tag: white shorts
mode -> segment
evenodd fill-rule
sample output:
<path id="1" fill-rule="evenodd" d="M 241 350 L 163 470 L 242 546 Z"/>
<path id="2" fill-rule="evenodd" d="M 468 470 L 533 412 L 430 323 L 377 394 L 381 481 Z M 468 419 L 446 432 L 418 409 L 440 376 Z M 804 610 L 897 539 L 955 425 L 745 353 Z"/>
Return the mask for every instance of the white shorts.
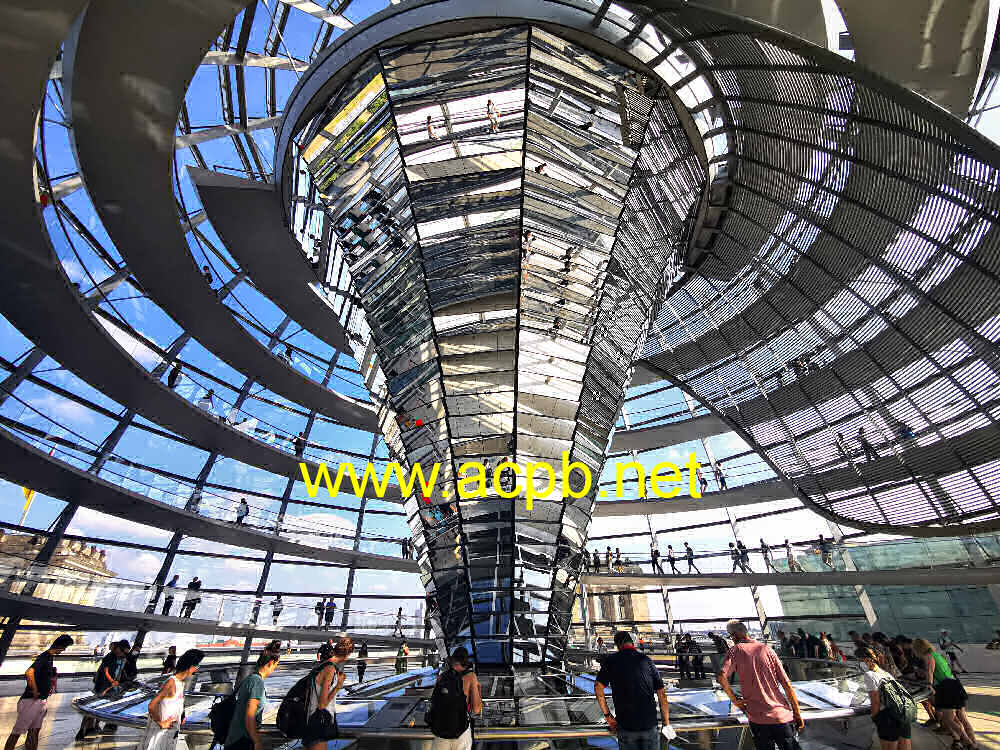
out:
<path id="1" fill-rule="evenodd" d="M 472 741 L 471 724 L 459 738 L 449 739 L 434 737 L 431 750 L 471 750 L 472 746 Z"/>
<path id="2" fill-rule="evenodd" d="M 11 734 L 23 734 L 32 729 L 41 729 L 47 710 L 47 701 L 43 699 L 21 698 L 17 705 L 17 717 Z"/>

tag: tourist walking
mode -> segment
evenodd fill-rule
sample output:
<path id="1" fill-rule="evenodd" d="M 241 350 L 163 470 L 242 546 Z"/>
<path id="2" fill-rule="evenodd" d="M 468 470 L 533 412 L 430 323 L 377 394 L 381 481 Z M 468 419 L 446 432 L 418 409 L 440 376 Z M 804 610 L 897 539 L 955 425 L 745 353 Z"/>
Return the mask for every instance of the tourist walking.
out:
<path id="1" fill-rule="evenodd" d="M 740 551 L 733 542 L 729 542 L 729 548 L 732 565 L 732 573 L 737 573 L 741 565 L 740 556 Z"/>
<path id="2" fill-rule="evenodd" d="M 241 498 L 236 510 L 236 525 L 243 525 L 250 512 L 250 508 L 245 498 Z"/>
<path id="3" fill-rule="evenodd" d="M 169 646 L 167 654 L 162 662 L 161 675 L 173 674 L 175 672 L 177 659 L 176 650 L 176 646 Z"/>
<path id="4" fill-rule="evenodd" d="M 939 645 L 939 650 L 948 657 L 952 670 L 963 673 L 969 673 L 959 661 L 956 651 L 964 651 L 954 640 L 950 638 L 946 629 L 940 630 Z"/>
<path id="5" fill-rule="evenodd" d="M 868 441 L 863 427 L 859 427 L 857 438 L 860 445 L 865 455 L 866 462 L 871 462 L 878 459 L 879 455 L 872 444 Z"/>
<path id="6" fill-rule="evenodd" d="M 120 683 L 125 666 L 125 655 L 129 648 L 128 641 L 118 641 L 111 644 L 109 653 L 104 656 L 93 679 L 93 691 L 95 695 L 103 697 Z M 82 720 L 81 725 L 75 737 L 76 741 L 81 741 L 89 734 L 99 731 L 99 722 L 96 718 L 85 715 Z M 107 725 L 108 730 L 114 725 Z"/>
<path id="7" fill-rule="evenodd" d="M 622 561 L 620 549 L 616 547 L 615 552 L 614 565 L 614 569 L 616 573 L 622 573 Z"/>
<path id="8" fill-rule="evenodd" d="M 779 659 L 770 647 L 749 637 L 745 624 L 738 620 L 730 620 L 727 629 L 735 644 L 727 653 L 717 677 L 721 687 L 729 697 L 733 706 L 746 714 L 756 750 L 800 750 L 796 733 L 805 727 L 795 692 Z M 742 698 L 735 694 L 730 683 L 730 677 L 735 671 L 739 676 Z"/>
<path id="9" fill-rule="evenodd" d="M 176 387 L 182 373 L 182 371 L 179 362 L 175 361 L 168 374 L 167 381 L 168 388 L 172 390 Z"/>
<path id="10" fill-rule="evenodd" d="M 689 656 L 692 679 L 698 680 L 702 680 L 706 678 L 704 666 L 704 658 L 702 650 L 700 646 L 693 638 L 690 633 L 684 635 L 684 642 L 685 650 Z"/>
<path id="11" fill-rule="evenodd" d="M 673 550 L 672 546 L 668 545 L 666 559 L 670 566 L 672 574 L 675 574 L 679 575 L 680 573 L 675 564 L 676 560 Z"/>
<path id="12" fill-rule="evenodd" d="M 690 574 L 693 570 L 700 574 L 701 572 L 694 562 L 694 551 L 687 542 L 684 543 L 685 549 L 685 555 L 687 563 L 687 573 Z"/>
<path id="13" fill-rule="evenodd" d="M 178 736 L 184 711 L 184 693 L 185 683 L 198 669 L 205 653 L 197 649 L 190 649 L 181 655 L 171 676 L 165 681 L 156 695 L 149 704 L 147 710 L 148 715 L 147 724 L 137 747 L 138 750 L 175 750 L 178 744 Z"/>
<path id="14" fill-rule="evenodd" d="M 737 547 L 740 553 L 740 565 L 744 573 L 749 574 L 753 572 L 749 562 L 749 551 L 741 541 L 737 541 Z"/>
<path id="15" fill-rule="evenodd" d="M 401 606 L 397 612 L 393 636 L 404 637 L 403 626 L 403 611 Z"/>
<path id="16" fill-rule="evenodd" d="M 895 714 L 893 707 L 883 704 L 883 694 L 897 689 L 904 692 L 894 694 L 909 700 L 909 695 L 893 676 L 880 667 L 877 654 L 869 648 L 863 647 L 856 654 L 864 668 L 863 677 L 870 700 L 872 719 L 883 750 L 910 750 L 912 726 L 906 719 Z"/>
<path id="17" fill-rule="evenodd" d="M 344 685 L 346 674 L 342 665 L 353 651 L 353 641 L 348 637 L 342 637 L 334 644 L 325 643 L 320 646 L 317 656 L 320 665 L 313 668 L 311 688 L 308 695 L 305 715 L 307 719 L 305 730 L 302 739 L 302 747 L 306 750 L 319 750 L 326 747 L 328 741 L 338 737 L 338 728 L 335 709 L 336 695 Z"/>
<path id="18" fill-rule="evenodd" d="M 795 554 L 792 546 L 787 538 L 784 540 L 784 545 L 786 553 L 786 557 L 789 568 L 789 572 L 795 573 L 793 572 L 803 573 L 804 571 Z"/>
<path id="19" fill-rule="evenodd" d="M 165 592 L 161 614 L 165 616 L 169 615 L 173 603 L 175 598 L 175 594 L 179 579 L 179 575 L 175 574 L 169 582 L 165 586 L 166 590 Z"/>
<path id="20" fill-rule="evenodd" d="M 607 546 L 605 554 L 606 569 L 607 569 L 609 573 L 613 570 L 612 566 L 612 562 L 613 558 L 611 547 Z"/>
<path id="21" fill-rule="evenodd" d="M 324 622 L 327 628 L 332 627 L 336 614 L 336 610 L 337 606 L 333 597 L 330 597 L 325 603 Z"/>
<path id="22" fill-rule="evenodd" d="M 973 729 L 966 713 L 967 693 L 963 685 L 954 675 L 944 656 L 936 651 L 930 642 L 920 637 L 913 641 L 914 653 L 923 659 L 926 671 L 926 678 L 932 692 L 932 700 L 937 720 L 951 733 L 954 740 L 953 749 L 961 750 L 962 746 L 976 748 L 976 741 Z"/>
<path id="23" fill-rule="evenodd" d="M 275 597 L 271 604 L 272 610 L 272 625 L 277 626 L 279 618 L 284 606 L 282 596 L 279 592 Z"/>
<path id="24" fill-rule="evenodd" d="M 201 602 L 200 590 L 202 586 L 202 582 L 198 576 L 194 576 L 192 580 L 187 584 L 187 591 L 185 595 L 185 599 L 181 607 L 180 617 L 184 618 L 190 618 L 195 610 Z"/>
<path id="25" fill-rule="evenodd" d="M 406 641 L 404 638 L 397 651 L 396 658 L 394 663 L 395 673 L 397 674 L 401 674 L 407 671 L 407 658 L 410 652 Z"/>
<path id="26" fill-rule="evenodd" d="M 619 750 L 644 750 L 660 747 L 655 701 L 659 704 L 664 734 L 669 739 L 675 736 L 669 722 L 669 709 L 664 684 L 651 658 L 636 650 L 630 634 L 620 630 L 613 638 L 618 651 L 603 660 L 594 685 L 595 697 L 611 732 L 616 734 Z M 605 693 L 607 687 L 613 689 L 615 713 L 610 712 Z"/>
<path id="27" fill-rule="evenodd" d="M 257 658 L 254 671 L 241 682 L 237 691 L 235 707 L 224 745 L 225 750 L 260 750 L 263 746 L 260 731 L 263 711 L 266 700 L 265 680 L 272 675 L 279 665 L 279 656 L 266 652 Z"/>
<path id="28" fill-rule="evenodd" d="M 835 570 L 835 565 L 833 559 L 833 551 L 832 540 L 825 538 L 823 534 L 819 535 L 818 547 L 821 557 L 822 563 L 832 570 Z"/>
<path id="29" fill-rule="evenodd" d="M 53 641 L 49 648 L 36 657 L 24 674 L 27 686 L 17 704 L 15 721 L 5 744 L 5 750 L 14 750 L 22 734 L 26 734 L 25 749 L 30 750 L 37 750 L 40 732 L 47 713 L 47 700 L 55 690 L 56 668 L 54 664 L 54 657 L 62 653 L 75 642 L 69 634 L 62 634 Z"/>
<path id="30" fill-rule="evenodd" d="M 660 575 L 664 574 L 659 562 L 660 552 L 658 547 L 654 541 L 651 545 L 651 560 L 653 572 Z"/>
<path id="31" fill-rule="evenodd" d="M 760 551 L 764 561 L 765 571 L 763 572 L 778 572 L 774 565 L 771 557 L 772 553 L 771 549 L 762 537 L 760 540 Z"/>
<path id="32" fill-rule="evenodd" d="M 428 723 L 434 737 L 430 750 L 471 750 L 473 742 L 471 724 L 468 714 L 479 715 L 483 707 L 480 684 L 475 674 L 471 671 L 468 651 L 463 647 L 457 647 L 448 659 L 448 668 L 439 677 L 432 692 Z"/>
<path id="33" fill-rule="evenodd" d="M 677 659 L 679 675 L 681 680 L 691 680 L 690 658 L 687 649 L 683 634 L 678 634 L 675 639 L 674 650 Z"/>
<path id="34" fill-rule="evenodd" d="M 593 570 L 594 574 L 599 574 L 600 570 L 600 556 L 596 548 L 593 552 L 592 560 Z"/>
<path id="35" fill-rule="evenodd" d="M 367 643 L 362 641 L 359 647 L 357 657 L 357 668 L 358 682 L 360 683 L 364 681 L 364 677 L 367 667 L 367 660 L 369 655 Z"/>

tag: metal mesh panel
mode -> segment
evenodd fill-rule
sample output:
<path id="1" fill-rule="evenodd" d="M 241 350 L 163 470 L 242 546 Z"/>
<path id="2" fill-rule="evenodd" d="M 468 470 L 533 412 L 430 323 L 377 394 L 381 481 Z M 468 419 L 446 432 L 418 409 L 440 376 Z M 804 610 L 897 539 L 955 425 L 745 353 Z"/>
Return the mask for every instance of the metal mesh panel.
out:
<path id="1" fill-rule="evenodd" d="M 661 14 L 675 41 L 699 65 L 724 113 L 725 125 L 717 131 L 730 137 L 724 211 L 711 252 L 667 298 L 644 354 L 653 365 L 731 419 L 779 472 L 790 478 L 813 507 L 854 526 L 885 529 L 903 525 L 921 533 L 953 533 L 927 526 L 1000 522 L 991 464 L 1000 451 L 995 410 L 1000 364 L 996 357 L 997 279 L 998 158 L 995 150 L 966 128 L 924 102 L 819 50 L 770 32 L 729 28 L 718 15 L 693 10 Z"/>

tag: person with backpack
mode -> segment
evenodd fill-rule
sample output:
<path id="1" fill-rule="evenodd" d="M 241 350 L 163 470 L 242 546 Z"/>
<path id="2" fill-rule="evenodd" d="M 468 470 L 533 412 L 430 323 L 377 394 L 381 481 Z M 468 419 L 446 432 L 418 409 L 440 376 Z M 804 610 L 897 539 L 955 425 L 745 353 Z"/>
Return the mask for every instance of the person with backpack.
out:
<path id="1" fill-rule="evenodd" d="M 110 651 L 102 660 L 94 677 L 93 684 L 94 695 L 105 696 L 113 689 L 118 687 L 123 680 L 126 663 L 126 657 L 130 647 L 128 641 L 122 640 L 111 644 Z M 83 740 L 87 734 L 95 733 L 100 731 L 99 721 L 94 717 L 84 715 L 81 725 L 75 737 L 77 741 Z M 105 731 L 115 731 L 118 726 L 107 722 L 105 726 Z"/>
<path id="2" fill-rule="evenodd" d="M 327 707 L 335 704 L 335 697 L 345 682 L 346 674 L 342 665 L 353 651 L 353 642 L 349 637 L 339 638 L 335 645 L 322 644 L 318 652 L 319 665 L 313 668 L 308 676 L 306 684 L 307 696 L 305 703 L 305 725 L 301 734 L 302 745 L 305 750 L 320 750 L 326 747 L 327 740 L 338 738 L 338 729 L 335 710 L 331 710 Z M 289 696 L 295 692 L 294 687 Z"/>
<path id="3" fill-rule="evenodd" d="M 165 681 L 157 694 L 149 704 L 147 725 L 138 745 L 138 750 L 173 750 L 177 745 L 177 738 L 184 711 L 184 684 L 197 671 L 205 653 L 197 649 L 191 649 L 182 654 L 171 677 Z"/>
<path id="4" fill-rule="evenodd" d="M 229 722 L 229 727 L 224 744 L 225 750 L 263 750 L 262 738 L 259 730 L 266 698 L 265 681 L 278 668 L 279 656 L 266 652 L 257 659 L 255 671 L 245 678 L 236 692 L 232 718 Z"/>
<path id="5" fill-rule="evenodd" d="M 430 709 L 424 718 L 434 737 L 430 750 L 472 750 L 472 728 L 469 714 L 478 715 L 483 707 L 480 684 L 477 677 L 470 669 L 469 653 L 465 647 L 457 647 L 449 657 L 449 668 L 441 674 L 433 690 Z"/>
<path id="6" fill-rule="evenodd" d="M 19 740 L 21 734 L 26 734 L 25 750 L 37 750 L 40 732 L 47 712 L 47 700 L 55 690 L 56 669 L 54 665 L 54 657 L 60 654 L 73 644 L 73 638 L 67 634 L 62 634 L 56 638 L 48 649 L 37 656 L 25 673 L 26 688 L 17 704 L 17 717 L 5 744 L 5 750 L 14 750 Z"/>
<path id="7" fill-rule="evenodd" d="M 866 689 L 869 695 L 871 707 L 871 716 L 883 750 L 911 750 L 911 725 L 916 713 L 916 706 L 903 686 L 890 674 L 880 666 L 878 655 L 870 648 L 866 646 L 858 649 L 856 655 L 865 668 L 863 675 Z"/>

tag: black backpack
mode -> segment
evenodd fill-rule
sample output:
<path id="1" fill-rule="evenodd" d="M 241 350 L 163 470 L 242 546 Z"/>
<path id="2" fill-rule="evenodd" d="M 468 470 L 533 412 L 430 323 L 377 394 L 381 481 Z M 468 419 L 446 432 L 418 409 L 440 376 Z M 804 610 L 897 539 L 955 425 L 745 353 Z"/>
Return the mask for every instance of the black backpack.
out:
<path id="1" fill-rule="evenodd" d="M 210 725 L 213 735 L 213 743 L 224 746 L 235 713 L 237 689 L 214 703 L 209 712 Z"/>
<path id="2" fill-rule="evenodd" d="M 308 674 L 295 683 L 282 700 L 276 716 L 276 724 L 279 730 L 287 737 L 291 739 L 301 739 L 304 735 L 309 718 L 307 712 L 309 697 L 314 685 L 314 681 L 322 669 L 334 666 L 329 661 L 311 669 Z"/>
<path id="3" fill-rule="evenodd" d="M 430 710 L 425 714 L 425 722 L 435 736 L 444 739 L 454 739 L 460 737 L 469 726 L 468 708 L 463 683 L 463 675 L 450 668 L 441 677 L 436 684 L 432 693 Z"/>

